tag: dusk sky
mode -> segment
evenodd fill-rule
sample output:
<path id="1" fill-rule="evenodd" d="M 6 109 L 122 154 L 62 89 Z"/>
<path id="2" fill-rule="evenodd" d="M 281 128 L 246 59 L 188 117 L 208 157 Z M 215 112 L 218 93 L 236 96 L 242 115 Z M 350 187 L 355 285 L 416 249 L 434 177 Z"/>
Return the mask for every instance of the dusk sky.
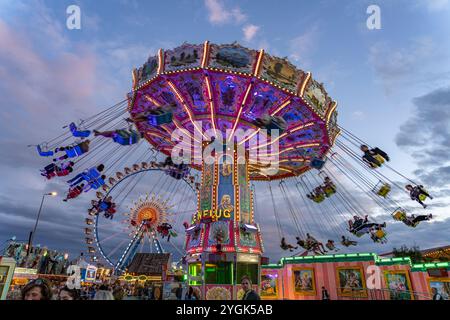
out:
<path id="1" fill-rule="evenodd" d="M 379 147 L 390 154 L 390 165 L 409 177 L 421 182 L 435 196 L 426 212 L 404 195 L 402 199 L 420 213 L 433 213 L 436 218 L 413 229 L 392 220 L 388 213 L 381 217 L 388 222 L 389 243 L 380 247 L 366 238 L 353 252 L 390 252 L 393 246 L 418 245 L 423 249 L 449 244 L 450 236 L 450 41 L 450 0 L 353 0 L 293 1 L 243 0 L 239 1 L 213 0 L 147 1 L 130 0 L 66 1 L 0 0 L 0 83 L 1 109 L 0 126 L 2 130 L 0 156 L 0 245 L 14 235 L 20 240 L 26 240 L 35 220 L 42 194 L 54 190 L 59 192 L 59 197 L 46 199 L 35 243 L 68 252 L 74 257 L 85 249 L 83 231 L 85 214 L 90 197 L 67 203 L 60 201 L 68 186 L 64 182 L 48 181 L 39 175 L 39 169 L 47 164 L 28 144 L 36 144 L 64 133 L 62 127 L 73 121 L 88 117 L 124 99 L 131 88 L 131 69 L 140 66 L 160 48 L 171 49 L 185 42 L 199 44 L 207 40 L 217 44 L 237 42 L 249 48 L 264 49 L 274 56 L 285 57 L 302 70 L 311 71 L 314 78 L 323 83 L 331 97 L 338 102 L 338 123 L 372 145 Z M 256 218 L 261 222 L 267 255 L 275 262 L 282 255 L 271 209 L 266 187 L 259 186 Z M 66 7 L 74 4 L 81 8 L 81 30 L 69 30 L 66 26 Z M 381 30 L 369 30 L 366 25 L 368 5 L 377 4 L 381 10 Z M 373 204 L 368 200 L 363 204 L 370 213 Z"/>

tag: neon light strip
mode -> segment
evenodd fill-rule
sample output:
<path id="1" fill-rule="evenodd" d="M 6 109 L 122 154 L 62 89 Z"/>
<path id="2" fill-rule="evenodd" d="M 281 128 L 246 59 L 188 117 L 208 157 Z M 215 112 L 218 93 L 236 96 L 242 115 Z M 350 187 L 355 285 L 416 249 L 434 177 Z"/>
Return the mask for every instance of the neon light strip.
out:
<path id="1" fill-rule="evenodd" d="M 209 98 L 210 110 L 211 116 L 211 120 L 215 134 L 217 135 L 216 130 L 216 128 L 214 116 L 215 111 L 214 110 L 213 99 L 211 89 L 211 85 L 209 79 L 209 78 L 206 74 L 205 78 L 208 94 Z"/>
<path id="2" fill-rule="evenodd" d="M 253 76 L 257 77 L 259 75 L 260 71 L 260 67 L 262 59 L 264 55 L 264 51 L 262 48 L 259 53 L 259 54 L 256 66 L 255 71 L 253 75 Z"/>
<path id="3" fill-rule="evenodd" d="M 286 131 L 285 133 L 284 133 L 276 138 L 265 144 L 261 145 L 259 145 L 250 149 L 251 150 L 259 149 L 260 148 L 271 145 L 287 135 Z"/>
<path id="4" fill-rule="evenodd" d="M 187 106 L 186 103 L 178 91 L 173 83 L 169 80 L 167 80 L 167 82 L 172 89 L 176 95 L 178 99 L 181 103 L 184 109 L 187 113 L 189 117 L 190 120 L 195 128 L 200 132 L 203 137 L 203 138 L 207 139 L 203 133 L 201 129 L 199 129 L 193 118 L 191 111 Z"/>
<path id="5" fill-rule="evenodd" d="M 313 122 L 308 122 L 310 123 L 307 123 L 303 125 L 297 127 L 291 130 L 288 131 L 291 133 L 292 133 L 305 128 L 312 126 L 316 123 Z"/>
<path id="6" fill-rule="evenodd" d="M 240 145 L 251 139 L 251 138 L 257 134 L 258 134 L 261 129 L 260 127 L 259 129 L 258 129 L 253 133 L 239 143 L 237 144 Z"/>
<path id="7" fill-rule="evenodd" d="M 209 50 L 209 41 L 205 41 L 204 44 L 203 52 L 203 56 L 202 60 L 201 67 L 204 68 L 206 67 L 206 63 L 208 59 L 207 58 Z"/>
<path id="8" fill-rule="evenodd" d="M 162 71 L 164 66 L 163 65 L 164 61 L 163 56 L 163 50 L 161 49 L 159 49 L 158 54 L 158 68 L 157 73 L 158 75 L 161 74 Z"/>
<path id="9" fill-rule="evenodd" d="M 296 149 L 309 147 L 320 146 L 320 143 L 310 143 L 308 144 L 298 145 L 294 147 L 290 147 L 283 150 L 276 154 L 270 154 L 273 155 L 279 155 L 285 152 L 294 150 Z"/>
<path id="10" fill-rule="evenodd" d="M 250 91 L 252 87 L 252 84 L 250 83 L 247 89 L 243 100 L 240 107 L 235 123 L 234 123 L 232 131 L 228 139 L 229 142 L 233 136 L 240 118 L 242 111 L 248 97 Z"/>
<path id="11" fill-rule="evenodd" d="M 258 170 L 257 172 L 258 174 L 263 176 L 267 178 L 268 178 L 268 176 L 260 172 L 258 167 L 257 167 L 253 165 L 249 164 L 248 166 Z"/>
<path id="12" fill-rule="evenodd" d="M 167 137 L 164 136 L 158 133 L 150 131 L 147 131 L 146 134 L 152 136 L 158 137 L 167 141 Z"/>
<path id="13" fill-rule="evenodd" d="M 311 126 L 315 124 L 314 122 L 310 122 L 310 123 L 305 124 L 297 127 L 286 132 L 274 139 L 272 141 L 262 145 L 252 148 L 250 149 L 253 150 L 258 149 L 266 146 L 271 145 L 276 142 L 282 138 L 284 138 L 288 133 L 292 133 L 300 130 Z"/>
<path id="14" fill-rule="evenodd" d="M 330 120 L 331 116 L 333 112 L 336 108 L 337 107 L 337 103 L 338 102 L 334 101 L 332 107 L 330 109 L 329 114 L 328 112 L 326 123 L 328 124 Z"/>
<path id="15" fill-rule="evenodd" d="M 311 77 L 311 72 L 307 72 L 307 75 L 301 87 L 300 93 L 299 96 L 302 97 L 303 97 L 306 86 L 308 82 Z"/>
<path id="16" fill-rule="evenodd" d="M 292 100 L 289 100 L 285 102 L 278 108 L 273 112 L 272 111 L 271 116 L 273 116 L 283 109 L 292 102 L 290 101 Z"/>
<path id="17" fill-rule="evenodd" d="M 289 159 L 283 159 L 279 161 L 281 163 L 293 161 L 303 162 L 306 161 L 304 158 L 293 158 Z"/>
<path id="18" fill-rule="evenodd" d="M 178 129 L 186 135 L 187 135 L 192 139 L 200 143 L 202 142 L 196 139 L 191 134 L 189 130 L 188 130 L 183 127 L 181 127 L 179 121 L 175 119 L 173 119 L 173 122 L 177 128 Z"/>
<path id="19" fill-rule="evenodd" d="M 154 104 L 155 106 L 160 107 L 161 105 L 160 103 L 148 94 L 146 94 L 145 93 L 144 98 Z"/>

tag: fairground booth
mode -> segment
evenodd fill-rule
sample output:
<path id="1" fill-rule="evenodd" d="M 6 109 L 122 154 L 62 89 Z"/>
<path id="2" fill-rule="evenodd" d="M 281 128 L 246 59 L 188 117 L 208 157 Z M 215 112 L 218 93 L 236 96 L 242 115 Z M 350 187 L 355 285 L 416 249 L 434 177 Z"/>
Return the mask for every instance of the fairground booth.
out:
<path id="1" fill-rule="evenodd" d="M 12 288 L 24 285 L 33 279 L 40 278 L 45 278 L 54 282 L 65 282 L 67 279 L 66 271 L 69 265 L 68 254 L 49 249 L 45 247 L 34 246 L 28 250 L 28 244 L 26 243 L 11 241 L 6 248 L 4 252 L 4 257 L 7 257 L 15 261 L 16 265 L 11 284 Z"/>
<path id="2" fill-rule="evenodd" d="M 0 300 L 5 300 L 12 280 L 15 268 L 16 263 L 14 259 L 0 256 Z"/>
<path id="3" fill-rule="evenodd" d="M 412 264 L 410 258 L 387 258 L 383 259 L 373 253 L 356 253 L 354 254 L 344 254 L 282 258 L 279 264 L 271 264 L 262 266 L 262 272 L 260 294 L 263 299 L 316 300 L 322 299 L 323 289 L 328 292 L 330 299 L 337 300 L 357 299 L 366 300 L 430 300 L 437 292 L 448 301 L 450 294 L 450 262 L 419 264 Z"/>

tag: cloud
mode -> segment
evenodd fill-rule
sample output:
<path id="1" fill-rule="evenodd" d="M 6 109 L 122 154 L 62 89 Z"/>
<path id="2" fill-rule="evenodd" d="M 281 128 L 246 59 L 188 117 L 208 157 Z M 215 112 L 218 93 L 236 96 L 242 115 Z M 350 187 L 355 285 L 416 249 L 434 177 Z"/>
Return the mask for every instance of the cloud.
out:
<path id="1" fill-rule="evenodd" d="M 395 140 L 398 146 L 412 152 L 415 157 L 416 161 L 421 167 L 438 166 L 444 168 L 445 164 L 449 160 L 448 156 L 450 153 L 450 128 L 448 124 L 450 123 L 450 87 L 446 87 L 433 90 L 425 95 L 413 99 L 414 107 L 409 118 L 405 123 L 401 125 Z M 437 174 L 444 172 L 438 170 L 434 172 Z"/>
<path id="2" fill-rule="evenodd" d="M 378 42 L 370 47 L 368 60 L 384 87 L 388 94 L 393 91 L 394 87 L 400 86 L 415 86 L 419 84 L 424 84 L 428 86 L 437 86 L 447 79 L 450 79 L 450 72 L 442 67 L 448 62 L 450 58 L 443 46 L 436 43 L 429 37 L 418 37 L 410 41 L 409 46 L 405 46 L 401 48 L 396 48 L 385 42 Z"/>
<path id="3" fill-rule="evenodd" d="M 258 31 L 259 31 L 260 27 L 252 24 L 248 24 L 243 27 L 244 38 L 246 41 L 250 41 L 254 38 Z"/>
<path id="4" fill-rule="evenodd" d="M 398 133 L 395 139 L 396 144 L 401 148 L 410 153 L 418 167 L 413 173 L 420 182 L 430 189 L 431 193 L 435 198 L 432 203 L 433 207 L 444 209 L 450 205 L 448 190 L 450 183 L 450 125 L 450 87 L 444 87 L 432 91 L 427 94 L 413 99 L 414 106 L 410 117 L 405 123 L 401 125 Z M 442 211 L 442 216 L 448 216 L 447 212 Z"/>
<path id="5" fill-rule="evenodd" d="M 208 20 L 214 25 L 221 25 L 230 23 L 239 24 L 246 21 L 247 17 L 241 10 L 240 8 L 236 7 L 232 9 L 227 9 L 222 1 L 218 0 L 205 0 L 204 2 L 206 7 L 208 11 Z"/>
<path id="6" fill-rule="evenodd" d="M 301 62 L 304 68 L 310 65 L 309 57 L 311 56 L 316 46 L 318 39 L 319 34 L 318 29 L 315 25 L 304 33 L 294 38 L 289 41 L 289 57 L 295 62 Z"/>
<path id="7" fill-rule="evenodd" d="M 450 6 L 450 1 L 448 0 L 422 0 L 421 3 L 431 12 L 441 11 L 449 8 Z"/>
<path id="8" fill-rule="evenodd" d="M 352 116 L 354 119 L 361 120 L 366 118 L 366 114 L 362 111 L 361 110 L 357 110 L 352 113 Z"/>

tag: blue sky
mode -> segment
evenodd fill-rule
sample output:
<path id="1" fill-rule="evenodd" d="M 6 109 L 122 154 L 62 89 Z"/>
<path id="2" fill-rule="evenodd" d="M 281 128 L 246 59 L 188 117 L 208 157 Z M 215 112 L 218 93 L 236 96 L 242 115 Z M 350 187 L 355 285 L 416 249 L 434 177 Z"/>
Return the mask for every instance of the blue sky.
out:
<path id="1" fill-rule="evenodd" d="M 140 65 L 159 48 L 172 48 L 184 42 L 202 43 L 206 40 L 216 43 L 239 42 L 245 46 L 257 49 L 263 48 L 271 54 L 287 58 L 300 68 L 312 72 L 314 78 L 324 83 L 329 93 L 339 104 L 339 123 L 373 145 L 378 145 L 391 154 L 393 167 L 427 184 L 443 197 L 435 209 L 439 217 L 436 222 L 421 226 L 420 233 L 399 233 L 391 237 L 390 246 L 418 243 L 424 248 L 448 243 L 450 224 L 446 196 L 450 196 L 449 180 L 450 120 L 450 0 L 342 1 L 230 1 L 222 0 L 140 1 L 136 0 L 98 1 L 32 1 L 0 0 L 0 79 L 2 143 L 0 170 L 3 178 L 0 185 L 0 243 L 13 234 L 25 240 L 32 225 L 42 192 L 55 188 L 63 190 L 60 185 L 42 180 L 37 171 L 43 163 L 25 146 L 58 135 L 63 124 L 95 113 L 123 99 L 131 84 L 131 69 Z M 78 214 L 84 204 L 72 209 L 62 205 L 60 201 L 49 201 L 42 222 L 39 243 L 67 250 L 74 254 L 83 249 L 81 227 L 83 218 Z M 65 9 L 73 3 L 81 8 L 81 30 L 67 30 Z M 381 30 L 370 30 L 366 28 L 367 8 L 371 3 L 381 7 Z M 61 225 L 54 215 L 66 215 L 73 223 Z M 276 246 L 269 247 L 268 255 L 279 256 Z M 360 250 L 380 251 L 368 245 Z M 60 238 L 69 233 L 70 239 Z M 264 238 L 270 242 L 270 234 Z"/>

